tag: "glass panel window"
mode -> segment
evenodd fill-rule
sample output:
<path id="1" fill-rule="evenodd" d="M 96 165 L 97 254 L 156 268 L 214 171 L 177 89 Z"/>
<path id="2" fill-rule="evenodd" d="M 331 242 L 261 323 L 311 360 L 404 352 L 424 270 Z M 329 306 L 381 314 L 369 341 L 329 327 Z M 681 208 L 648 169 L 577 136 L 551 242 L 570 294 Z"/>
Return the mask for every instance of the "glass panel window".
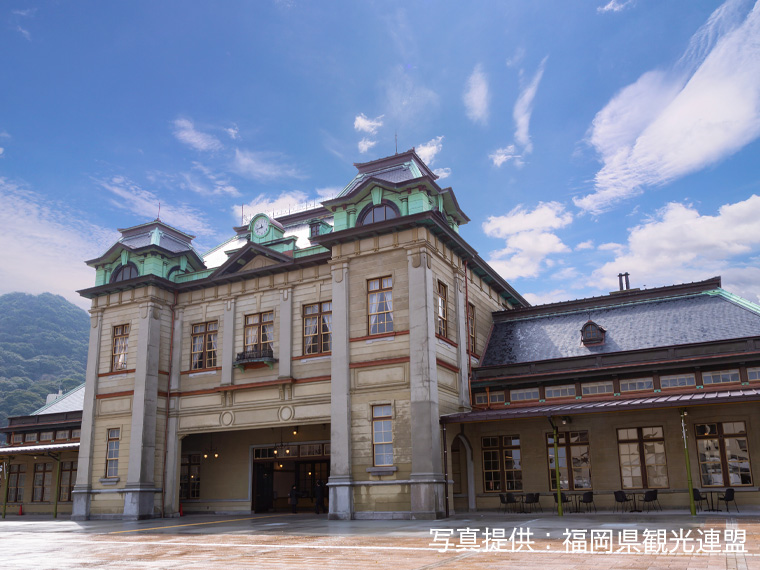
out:
<path id="1" fill-rule="evenodd" d="M 669 487 L 668 480 L 664 438 L 664 431 L 662 427 L 644 427 L 642 428 L 623 428 L 617 430 L 618 438 L 618 447 L 622 487 L 626 489 L 660 489 Z"/>
<path id="2" fill-rule="evenodd" d="M 53 463 L 37 463 L 34 467 L 34 484 L 32 502 L 48 502 L 52 500 Z"/>
<path id="3" fill-rule="evenodd" d="M 25 482 L 26 468 L 26 464 L 12 464 L 9 466 L 8 489 L 8 502 L 12 503 L 23 502 L 23 491 Z"/>
<path id="4" fill-rule="evenodd" d="M 702 377 L 703 385 L 707 385 L 740 382 L 739 370 L 726 370 L 724 371 L 703 372 Z"/>
<path id="5" fill-rule="evenodd" d="M 588 437 L 588 432 L 568 432 L 559 434 L 558 443 L 558 454 L 557 458 L 560 472 L 560 487 L 564 490 L 586 490 L 591 489 L 590 447 Z M 556 491 L 557 485 L 555 467 L 555 459 L 553 434 L 547 434 L 547 454 L 549 474 L 551 489 Z"/>
<path id="6" fill-rule="evenodd" d="M 436 292 L 436 334 L 447 338 L 447 286 L 438 280 Z"/>
<path id="7" fill-rule="evenodd" d="M 581 387 L 583 396 L 591 395 L 606 394 L 610 394 L 614 393 L 614 389 L 613 382 L 609 381 L 604 382 L 588 383 L 583 383 Z"/>
<path id="8" fill-rule="evenodd" d="M 332 306 L 330 301 L 304 306 L 304 330 L 303 351 L 304 355 L 313 354 L 326 353 L 331 351 Z"/>
<path id="9" fill-rule="evenodd" d="M 373 420 L 372 424 L 373 436 L 373 453 L 375 466 L 386 466 L 393 465 L 393 449 L 392 426 L 392 413 L 390 404 L 372 406 L 372 414 Z"/>
<path id="10" fill-rule="evenodd" d="M 217 367 L 217 347 L 218 321 L 211 321 L 211 322 L 196 324 L 192 325 L 191 352 L 191 369 L 194 370 Z"/>
<path id="11" fill-rule="evenodd" d="M 127 362 L 128 342 L 130 327 L 129 323 L 113 327 L 112 353 L 111 370 L 114 371 L 125 370 L 127 367 Z"/>
<path id="12" fill-rule="evenodd" d="M 666 389 L 684 387 L 694 387 L 696 383 L 694 374 L 681 374 L 677 375 L 660 376 L 660 385 L 662 389 Z"/>
<path id="13" fill-rule="evenodd" d="M 68 440 L 69 438 L 69 430 L 59 430 L 57 431 L 56 432 L 55 439 L 58 440 Z"/>
<path id="14" fill-rule="evenodd" d="M 71 432 L 71 438 L 74 439 L 80 439 L 81 435 L 81 429 L 73 429 Z"/>
<path id="15" fill-rule="evenodd" d="M 391 276 L 368 280 L 368 335 L 387 333 L 393 331 L 393 308 L 392 285 L 392 278 Z"/>
<path id="16" fill-rule="evenodd" d="M 180 487 L 180 499 L 196 499 L 200 497 L 200 478 L 201 454 L 189 454 L 181 456 Z"/>
<path id="17" fill-rule="evenodd" d="M 538 388 L 529 388 L 527 389 L 516 389 L 510 390 L 510 398 L 511 402 L 516 402 L 530 400 L 539 400 L 539 392 Z"/>
<path id="18" fill-rule="evenodd" d="M 107 450 L 106 473 L 106 477 L 111 478 L 118 477 L 118 463 L 119 455 L 120 433 L 120 428 L 109 428 L 107 434 Z"/>
<path id="19" fill-rule="evenodd" d="M 482 451 L 483 483 L 485 492 L 518 491 L 523 490 L 522 469 L 522 461 L 519 435 L 507 435 L 505 436 L 489 436 L 481 438 Z"/>
<path id="20" fill-rule="evenodd" d="M 468 348 L 471 353 L 476 354 L 476 322 L 475 307 L 471 302 L 468 306 L 468 328 L 469 344 Z"/>
<path id="21" fill-rule="evenodd" d="M 484 393 L 477 393 L 479 394 L 475 394 L 475 404 L 481 405 L 485 405 L 488 404 L 488 394 Z"/>
<path id="22" fill-rule="evenodd" d="M 68 502 L 72 501 L 72 492 L 76 481 L 77 465 L 77 461 L 63 461 L 61 464 L 61 475 L 59 491 L 59 501 L 64 502 Z"/>
<path id="23" fill-rule="evenodd" d="M 370 224 L 395 218 L 397 217 L 396 211 L 388 205 L 384 204 L 380 204 L 369 209 L 361 216 L 357 224 L 358 226 Z"/>
<path id="24" fill-rule="evenodd" d="M 505 393 L 502 391 L 499 391 L 495 392 L 491 392 L 489 398 L 489 402 L 493 404 L 494 403 L 504 403 L 505 401 Z"/>
<path id="25" fill-rule="evenodd" d="M 758 368 L 748 368 L 747 370 L 748 380 L 752 381 L 756 380 L 760 380 L 760 367 L 756 367 Z"/>
<path id="26" fill-rule="evenodd" d="M 269 357 L 273 357 L 274 321 L 274 313 L 272 311 L 251 315 L 245 316 L 244 339 L 244 351 L 253 353 L 253 357 L 258 358 Z"/>
<path id="27" fill-rule="evenodd" d="M 36 433 L 26 433 L 24 437 L 24 439 L 25 443 L 33 443 L 38 441 L 38 433 L 34 432 Z"/>
<path id="28" fill-rule="evenodd" d="M 561 386 L 551 386 L 545 388 L 545 396 L 547 399 L 551 398 L 555 398 L 570 397 L 575 396 L 575 385 L 565 385 Z"/>
<path id="29" fill-rule="evenodd" d="M 54 432 L 52 431 L 44 431 L 40 433 L 40 441 L 52 441 Z"/>
<path id="30" fill-rule="evenodd" d="M 706 487 L 752 486 L 752 478 L 745 421 L 696 424 L 697 447 L 702 485 Z"/>
<path id="31" fill-rule="evenodd" d="M 23 443 L 24 439 L 24 434 L 17 433 L 12 435 L 12 443 L 15 444 L 19 444 Z"/>
<path id="32" fill-rule="evenodd" d="M 621 393 L 624 392 L 636 391 L 651 390 L 653 389 L 653 378 L 637 378 L 639 379 L 620 380 L 620 389 Z"/>

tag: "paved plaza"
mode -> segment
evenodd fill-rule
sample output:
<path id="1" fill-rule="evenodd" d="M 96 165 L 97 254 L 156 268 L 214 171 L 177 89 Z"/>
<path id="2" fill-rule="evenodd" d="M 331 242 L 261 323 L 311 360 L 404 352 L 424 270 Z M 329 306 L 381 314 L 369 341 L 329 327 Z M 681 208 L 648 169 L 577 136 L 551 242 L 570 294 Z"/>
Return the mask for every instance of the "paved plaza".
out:
<path id="1" fill-rule="evenodd" d="M 3 569 L 31 569 L 118 568 L 151 569 L 197 568 L 229 570 L 233 568 L 344 568 L 348 569 L 391 568 L 395 570 L 465 568 L 469 569 L 532 568 L 567 570 L 587 568 L 697 570 L 760 569 L 760 512 L 734 514 L 712 513 L 696 516 L 668 511 L 654 514 L 569 514 L 561 518 L 549 513 L 516 515 L 493 513 L 462 514 L 443 521 L 328 521 L 324 515 L 303 514 L 199 515 L 136 522 L 112 521 L 73 522 L 42 517 L 9 515 L 0 525 L 4 556 Z"/>

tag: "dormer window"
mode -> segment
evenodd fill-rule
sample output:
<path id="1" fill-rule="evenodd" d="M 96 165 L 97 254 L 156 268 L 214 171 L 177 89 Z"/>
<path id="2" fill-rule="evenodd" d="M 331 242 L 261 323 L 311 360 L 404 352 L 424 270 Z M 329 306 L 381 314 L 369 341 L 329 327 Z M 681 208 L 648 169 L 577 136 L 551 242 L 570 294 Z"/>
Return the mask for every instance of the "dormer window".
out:
<path id="1" fill-rule="evenodd" d="M 589 320 L 581 329 L 582 338 L 581 336 L 582 343 L 586 346 L 599 345 L 604 343 L 605 339 L 605 330 L 594 322 Z"/>
<path id="2" fill-rule="evenodd" d="M 379 205 L 367 207 L 360 215 L 359 220 L 357 225 L 366 225 L 392 219 L 398 217 L 398 213 L 396 209 L 387 203 L 383 203 Z"/>
<path id="3" fill-rule="evenodd" d="M 120 266 L 114 273 L 111 279 L 112 284 L 113 283 L 130 279 L 138 277 L 139 273 L 136 266 L 132 263 L 128 263 L 128 264 Z"/>

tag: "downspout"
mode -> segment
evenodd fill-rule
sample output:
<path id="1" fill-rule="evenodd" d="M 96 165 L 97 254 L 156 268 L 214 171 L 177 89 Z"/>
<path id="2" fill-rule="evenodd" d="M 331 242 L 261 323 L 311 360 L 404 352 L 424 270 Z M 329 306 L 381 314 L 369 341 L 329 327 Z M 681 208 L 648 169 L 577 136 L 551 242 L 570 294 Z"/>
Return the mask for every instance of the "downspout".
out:
<path id="1" fill-rule="evenodd" d="M 3 495 L 3 507 L 2 518 L 5 519 L 6 515 L 7 504 L 9 492 L 9 482 L 10 470 L 9 472 L 11 456 L 8 456 L 4 462 L 4 466 L 3 473 L 5 481 L 5 489 Z"/>
<path id="2" fill-rule="evenodd" d="M 468 285 L 469 280 L 467 272 L 468 261 L 465 258 L 464 262 L 465 284 L 465 306 L 466 334 L 467 336 L 465 344 L 466 348 L 467 362 L 467 377 L 469 397 L 469 406 L 472 407 L 472 395 L 471 380 L 472 382 L 471 363 L 472 358 L 470 351 L 470 325 Z"/>
<path id="3" fill-rule="evenodd" d="M 690 461 L 688 446 L 687 434 L 685 417 L 688 413 L 684 410 L 680 411 L 682 433 L 682 437 L 684 444 L 684 452 L 686 464 L 687 482 L 690 506 L 690 511 L 692 516 L 696 516 L 696 508 L 693 491 L 693 485 Z"/>
<path id="4" fill-rule="evenodd" d="M 448 454 L 447 452 L 448 448 L 446 430 L 446 423 L 441 423 L 443 447 L 444 477 L 445 486 L 444 487 L 445 509 L 445 518 L 450 517 L 449 504 L 449 491 L 448 468 Z"/>
<path id="5" fill-rule="evenodd" d="M 556 499 L 558 512 L 558 516 L 563 516 L 563 509 L 561 492 L 560 471 L 559 463 L 558 442 L 558 429 L 551 416 L 546 416 L 553 430 L 554 455 L 556 490 Z"/>
<path id="6" fill-rule="evenodd" d="M 168 433 L 169 411 L 171 392 L 171 384 L 173 357 L 173 342 L 176 316 L 175 309 L 178 299 L 178 294 L 176 290 L 174 292 L 174 301 L 170 308 L 171 312 L 170 348 L 169 353 L 169 360 L 165 412 L 164 448 L 163 453 L 162 483 L 161 488 L 161 518 L 165 518 L 165 490 L 167 470 L 166 465 L 168 450 Z"/>

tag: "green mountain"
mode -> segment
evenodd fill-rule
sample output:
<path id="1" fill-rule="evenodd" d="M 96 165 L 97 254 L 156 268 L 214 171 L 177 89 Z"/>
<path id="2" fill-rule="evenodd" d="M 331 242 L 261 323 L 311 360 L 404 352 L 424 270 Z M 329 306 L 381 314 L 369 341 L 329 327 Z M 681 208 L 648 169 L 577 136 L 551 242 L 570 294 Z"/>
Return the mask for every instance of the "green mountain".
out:
<path id="1" fill-rule="evenodd" d="M 66 392 L 84 381 L 88 346 L 89 318 L 87 312 L 69 302 L 62 297 L 48 293 L 33 295 L 21 293 L 11 293 L 0 296 L 0 425 L 6 425 L 6 417 L 27 415 L 44 405 L 47 394 L 58 392 L 59 388 Z"/>

